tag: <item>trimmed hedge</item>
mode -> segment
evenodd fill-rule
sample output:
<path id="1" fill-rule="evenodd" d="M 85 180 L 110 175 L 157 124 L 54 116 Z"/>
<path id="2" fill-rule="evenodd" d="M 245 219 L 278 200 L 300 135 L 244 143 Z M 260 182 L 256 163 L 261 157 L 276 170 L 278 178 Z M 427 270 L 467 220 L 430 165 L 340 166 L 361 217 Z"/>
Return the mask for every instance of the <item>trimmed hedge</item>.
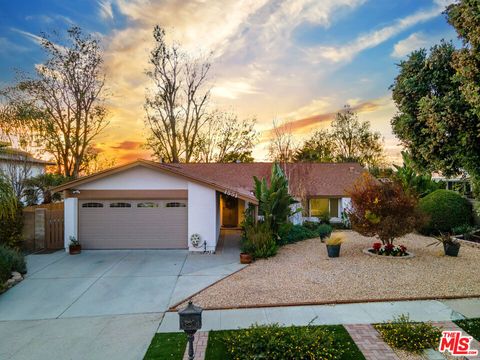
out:
<path id="1" fill-rule="evenodd" d="M 433 192 L 421 199 L 419 203 L 419 209 L 428 216 L 427 224 L 420 230 L 423 234 L 432 234 L 440 232 L 451 232 L 453 228 L 463 225 L 472 223 L 472 207 L 469 201 L 454 191 L 441 189 Z"/>
<path id="2" fill-rule="evenodd" d="M 319 236 L 317 231 L 312 230 L 304 226 L 300 225 L 293 225 L 289 224 L 289 226 L 282 226 L 279 232 L 279 236 L 278 243 L 280 245 L 284 245 L 294 243 L 299 241 L 317 237 Z"/>
<path id="3" fill-rule="evenodd" d="M 289 244 L 308 239 L 320 237 L 322 239 L 326 238 L 332 233 L 333 229 L 332 225 L 317 223 L 309 222 L 305 222 L 303 225 L 283 224 L 279 230 L 279 238 L 277 241 L 278 245 L 284 245 Z"/>
<path id="4" fill-rule="evenodd" d="M 0 282 L 2 283 L 9 279 L 12 271 L 16 271 L 22 274 L 25 274 L 27 270 L 26 267 L 26 263 L 23 254 L 15 250 L 2 245 L 0 245 Z"/>

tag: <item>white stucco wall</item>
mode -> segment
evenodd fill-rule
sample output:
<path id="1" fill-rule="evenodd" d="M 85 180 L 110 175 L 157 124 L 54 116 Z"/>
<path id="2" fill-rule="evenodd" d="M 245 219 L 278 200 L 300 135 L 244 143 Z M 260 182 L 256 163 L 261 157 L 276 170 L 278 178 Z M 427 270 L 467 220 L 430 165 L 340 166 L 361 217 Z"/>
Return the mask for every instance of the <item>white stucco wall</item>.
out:
<path id="1" fill-rule="evenodd" d="M 219 192 L 216 192 L 216 241 L 217 243 L 220 235 L 221 225 L 221 211 L 220 196 L 221 196 Z"/>
<path id="2" fill-rule="evenodd" d="M 207 242 L 206 251 L 214 251 L 217 243 L 217 219 L 216 210 L 217 198 L 215 190 L 192 182 L 188 182 L 188 238 L 190 239 L 191 235 L 195 233 L 199 234 L 202 240 Z M 194 251 L 203 251 L 205 247 L 194 248 L 189 242 L 189 250 Z"/>
<path id="3" fill-rule="evenodd" d="M 78 240 L 78 198 L 66 198 L 64 201 L 64 242 L 66 251 L 68 252 L 68 248 L 70 243 L 70 237 L 73 236 Z"/>
<path id="4" fill-rule="evenodd" d="M 110 176 L 78 186 L 76 189 L 82 190 L 169 190 L 173 189 L 178 190 L 186 190 L 188 186 L 188 182 L 184 179 L 176 176 L 166 174 L 155 170 L 140 166 L 139 166 Z"/>

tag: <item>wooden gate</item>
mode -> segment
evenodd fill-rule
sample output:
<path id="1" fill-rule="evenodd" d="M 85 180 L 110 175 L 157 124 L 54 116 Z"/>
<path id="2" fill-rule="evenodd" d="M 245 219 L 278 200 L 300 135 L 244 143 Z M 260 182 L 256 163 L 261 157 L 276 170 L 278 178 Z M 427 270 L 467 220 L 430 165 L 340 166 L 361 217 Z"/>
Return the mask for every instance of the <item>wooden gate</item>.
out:
<path id="1" fill-rule="evenodd" d="M 63 202 L 57 203 L 45 204 L 27 207 L 24 210 L 24 235 L 26 242 L 26 247 L 32 250 L 39 250 L 43 249 L 54 250 L 64 248 L 64 206 Z"/>

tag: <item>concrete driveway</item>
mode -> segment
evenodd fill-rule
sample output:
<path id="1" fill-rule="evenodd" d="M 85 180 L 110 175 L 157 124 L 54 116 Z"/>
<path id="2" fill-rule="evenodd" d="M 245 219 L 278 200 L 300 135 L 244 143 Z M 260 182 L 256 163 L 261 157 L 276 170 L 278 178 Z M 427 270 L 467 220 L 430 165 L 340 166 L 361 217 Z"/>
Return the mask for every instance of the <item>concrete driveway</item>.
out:
<path id="1" fill-rule="evenodd" d="M 0 296 L 0 359 L 7 359 L 103 359 L 107 358 L 138 359 L 142 357 L 166 310 L 176 303 L 242 267 L 238 262 L 238 242 L 234 240 L 226 243 L 222 251 L 214 255 L 192 254 L 185 250 L 83 251 L 81 255 L 71 256 L 62 251 L 51 254 L 31 255 L 27 257 L 28 274 L 25 280 Z"/>

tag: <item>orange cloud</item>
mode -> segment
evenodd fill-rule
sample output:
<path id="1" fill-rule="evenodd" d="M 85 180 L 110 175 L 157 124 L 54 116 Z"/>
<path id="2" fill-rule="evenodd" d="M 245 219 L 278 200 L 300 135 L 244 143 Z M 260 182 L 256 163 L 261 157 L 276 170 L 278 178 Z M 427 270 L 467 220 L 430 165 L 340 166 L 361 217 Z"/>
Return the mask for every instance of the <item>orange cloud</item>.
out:
<path id="1" fill-rule="evenodd" d="M 281 131 L 288 131 L 294 133 L 301 133 L 308 129 L 309 131 L 311 127 L 317 125 L 321 123 L 329 122 L 333 120 L 337 112 L 329 112 L 325 113 L 314 115 L 304 118 L 283 123 L 277 128 Z M 381 104 L 375 101 L 367 101 L 351 107 L 355 112 L 360 113 L 371 112 L 375 111 L 381 107 Z M 264 132 L 263 138 L 267 140 L 271 139 L 274 135 L 273 129 L 269 129 Z"/>
<path id="2" fill-rule="evenodd" d="M 142 143 L 137 141 L 133 141 L 125 140 L 127 141 L 123 141 L 114 146 L 115 145 L 110 146 L 111 149 L 122 150 L 131 150 L 138 149 L 141 145 Z"/>

